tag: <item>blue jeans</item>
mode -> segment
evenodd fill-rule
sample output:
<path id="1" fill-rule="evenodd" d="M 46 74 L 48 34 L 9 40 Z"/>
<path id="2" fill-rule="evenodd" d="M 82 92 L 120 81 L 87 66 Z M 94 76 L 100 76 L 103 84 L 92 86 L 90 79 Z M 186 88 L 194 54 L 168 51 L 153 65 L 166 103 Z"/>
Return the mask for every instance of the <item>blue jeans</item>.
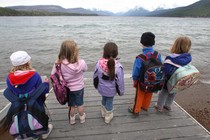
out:
<path id="1" fill-rule="evenodd" d="M 163 108 L 163 106 L 171 107 L 172 104 L 174 100 L 176 93 L 172 94 L 169 94 L 168 90 L 164 89 L 163 89 L 159 92 L 157 104 L 160 108 Z"/>
<path id="2" fill-rule="evenodd" d="M 70 91 L 68 94 L 69 99 L 68 104 L 68 106 L 79 106 L 83 105 L 84 90 L 84 87 L 83 89 L 76 91 Z"/>
<path id="3" fill-rule="evenodd" d="M 105 106 L 106 110 L 108 111 L 112 111 L 113 107 L 113 101 L 114 97 L 108 97 L 102 96 L 102 105 Z"/>

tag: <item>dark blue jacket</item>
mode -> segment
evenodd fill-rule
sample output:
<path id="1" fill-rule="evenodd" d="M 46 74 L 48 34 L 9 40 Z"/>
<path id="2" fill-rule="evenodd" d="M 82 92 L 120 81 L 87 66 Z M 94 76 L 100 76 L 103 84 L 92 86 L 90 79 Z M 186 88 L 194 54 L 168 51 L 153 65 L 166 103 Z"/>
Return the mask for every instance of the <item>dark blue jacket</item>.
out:
<path id="1" fill-rule="evenodd" d="M 18 75 L 13 74 L 15 73 L 10 73 L 7 78 L 6 80 L 7 86 L 15 95 L 19 96 L 21 94 L 23 95 L 27 93 L 30 94 L 39 86 L 42 82 L 40 75 L 36 72 L 34 71 L 30 71 L 26 74 Z M 45 100 L 45 94 L 49 92 L 49 83 L 45 82 L 46 86 L 47 87 L 43 94 L 44 95 L 37 99 L 40 104 L 43 104 Z"/>

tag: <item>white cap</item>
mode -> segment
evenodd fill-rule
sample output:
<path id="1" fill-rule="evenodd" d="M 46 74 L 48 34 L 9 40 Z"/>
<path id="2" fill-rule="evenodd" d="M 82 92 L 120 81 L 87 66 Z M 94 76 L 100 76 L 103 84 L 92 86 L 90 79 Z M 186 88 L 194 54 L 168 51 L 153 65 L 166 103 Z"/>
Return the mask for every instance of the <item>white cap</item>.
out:
<path id="1" fill-rule="evenodd" d="M 23 65 L 27 63 L 31 60 L 31 58 L 28 54 L 27 52 L 23 51 L 19 51 L 12 53 L 12 55 L 10 56 L 10 60 L 11 60 L 13 66 L 19 66 Z"/>

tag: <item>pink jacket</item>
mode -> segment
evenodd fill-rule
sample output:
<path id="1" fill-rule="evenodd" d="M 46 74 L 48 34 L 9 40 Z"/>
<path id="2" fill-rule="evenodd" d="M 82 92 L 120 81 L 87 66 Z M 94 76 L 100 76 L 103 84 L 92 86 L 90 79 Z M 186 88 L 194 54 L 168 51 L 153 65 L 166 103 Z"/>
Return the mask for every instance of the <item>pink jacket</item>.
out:
<path id="1" fill-rule="evenodd" d="M 61 69 L 62 74 L 66 82 L 67 82 L 67 86 L 69 87 L 70 91 L 74 91 L 81 90 L 83 87 L 84 89 L 84 77 L 83 73 L 86 71 L 87 71 L 88 68 L 84 60 L 81 59 L 77 62 L 79 63 L 69 64 L 69 63 L 65 58 L 62 62 Z M 51 74 L 55 73 L 55 66 L 54 64 Z"/>

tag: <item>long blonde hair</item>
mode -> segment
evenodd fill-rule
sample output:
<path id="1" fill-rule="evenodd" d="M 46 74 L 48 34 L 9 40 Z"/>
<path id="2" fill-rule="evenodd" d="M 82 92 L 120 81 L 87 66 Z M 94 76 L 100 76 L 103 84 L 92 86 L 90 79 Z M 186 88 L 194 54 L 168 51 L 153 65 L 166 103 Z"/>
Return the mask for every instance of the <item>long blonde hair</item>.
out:
<path id="1" fill-rule="evenodd" d="M 17 66 L 13 66 L 11 70 L 10 71 L 11 73 L 15 73 L 14 72 L 19 70 L 23 71 L 28 70 L 34 70 L 34 67 L 33 69 L 30 62 L 27 63 L 23 65 Z"/>
<path id="2" fill-rule="evenodd" d="M 190 51 L 191 47 L 191 39 L 190 41 L 189 37 L 183 36 L 185 37 L 180 37 L 176 39 L 170 51 L 172 53 L 180 54 L 184 53 L 188 53 Z"/>
<path id="3" fill-rule="evenodd" d="M 61 44 L 61 46 L 60 51 L 58 57 L 60 63 L 63 59 L 67 59 L 69 63 L 74 63 L 78 62 L 78 50 L 76 42 L 72 40 L 67 40 L 65 41 Z"/>

